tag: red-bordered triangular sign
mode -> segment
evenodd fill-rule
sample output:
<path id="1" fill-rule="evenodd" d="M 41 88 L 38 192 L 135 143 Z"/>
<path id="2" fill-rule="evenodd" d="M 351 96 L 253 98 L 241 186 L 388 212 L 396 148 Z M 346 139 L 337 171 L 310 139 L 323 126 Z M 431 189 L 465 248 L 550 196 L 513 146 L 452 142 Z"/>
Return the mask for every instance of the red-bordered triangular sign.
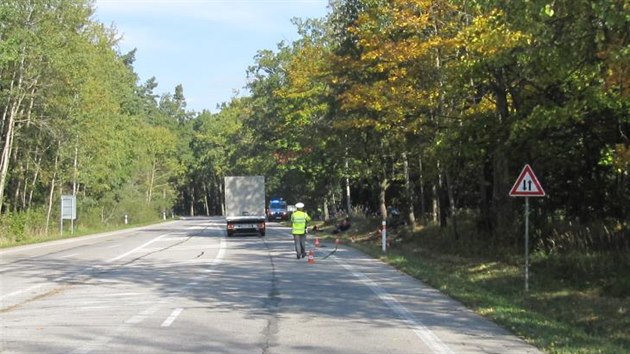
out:
<path id="1" fill-rule="evenodd" d="M 545 193 L 541 185 L 535 175 L 529 164 L 526 164 L 516 181 L 511 190 L 509 195 L 515 197 L 545 196 Z"/>

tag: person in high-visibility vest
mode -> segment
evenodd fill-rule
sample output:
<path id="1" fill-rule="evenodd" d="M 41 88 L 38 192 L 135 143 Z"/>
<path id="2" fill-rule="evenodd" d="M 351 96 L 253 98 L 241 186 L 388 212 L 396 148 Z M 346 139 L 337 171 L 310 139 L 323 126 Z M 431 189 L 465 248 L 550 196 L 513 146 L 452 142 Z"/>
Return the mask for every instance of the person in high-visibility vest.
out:
<path id="1" fill-rule="evenodd" d="M 307 224 L 311 219 L 307 213 L 303 211 L 304 207 L 303 203 L 300 202 L 296 204 L 297 211 L 293 212 L 291 216 L 292 228 L 292 233 L 294 238 L 295 248 L 297 256 L 297 259 L 304 258 L 306 257 L 305 241 L 306 235 Z"/>

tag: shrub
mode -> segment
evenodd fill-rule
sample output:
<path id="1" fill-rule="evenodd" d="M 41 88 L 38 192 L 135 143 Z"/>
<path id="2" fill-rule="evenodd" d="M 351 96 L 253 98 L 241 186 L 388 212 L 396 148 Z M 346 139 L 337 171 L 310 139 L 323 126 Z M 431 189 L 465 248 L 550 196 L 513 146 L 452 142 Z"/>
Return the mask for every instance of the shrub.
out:
<path id="1" fill-rule="evenodd" d="M 26 230 L 27 214 L 19 212 L 10 212 L 0 216 L 0 230 L 2 237 L 5 241 L 3 242 L 9 243 L 22 242 L 26 237 Z"/>

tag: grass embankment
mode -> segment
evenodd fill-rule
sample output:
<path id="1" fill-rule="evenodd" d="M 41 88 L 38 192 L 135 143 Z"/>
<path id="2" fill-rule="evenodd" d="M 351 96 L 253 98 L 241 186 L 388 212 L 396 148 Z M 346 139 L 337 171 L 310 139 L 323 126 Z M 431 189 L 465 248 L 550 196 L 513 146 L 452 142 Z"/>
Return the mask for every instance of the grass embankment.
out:
<path id="1" fill-rule="evenodd" d="M 354 220 L 352 230 L 334 236 L 344 242 L 386 262 L 436 288 L 548 353 L 630 353 L 630 292 L 626 288 L 630 283 L 630 269 L 618 269 L 624 276 L 585 272 L 571 269 L 572 262 L 611 262 L 594 256 L 572 259 L 553 257 L 535 254 L 531 257 L 529 291 L 525 292 L 523 271 L 524 255 L 492 254 L 470 256 L 460 246 L 458 250 L 450 249 L 444 239 L 450 237 L 436 227 L 429 227 L 413 232 L 404 229 L 388 230 L 388 239 L 392 242 L 386 254 L 381 251 L 381 235 L 374 231 L 378 224 L 368 220 Z M 319 234 L 325 237 L 330 234 L 331 226 L 324 226 Z"/>
<path id="2" fill-rule="evenodd" d="M 152 221 L 148 221 L 136 224 L 114 224 L 98 226 L 89 226 L 77 225 L 73 233 L 69 228 L 69 222 L 66 222 L 66 228 L 64 228 L 63 235 L 58 228 L 47 235 L 42 231 L 24 234 L 19 237 L 15 237 L 15 234 L 10 232 L 0 233 L 0 249 L 52 241 L 73 238 L 100 233 L 109 232 L 133 228 L 145 226 L 165 222 L 161 219 L 156 219 Z"/>

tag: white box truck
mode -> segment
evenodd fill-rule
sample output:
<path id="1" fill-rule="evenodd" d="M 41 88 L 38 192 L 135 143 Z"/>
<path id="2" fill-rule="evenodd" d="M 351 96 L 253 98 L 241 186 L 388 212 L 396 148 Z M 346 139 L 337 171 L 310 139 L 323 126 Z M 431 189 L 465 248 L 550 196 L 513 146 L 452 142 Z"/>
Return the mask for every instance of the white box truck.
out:
<path id="1" fill-rule="evenodd" d="M 227 235 L 230 236 L 237 234 L 258 234 L 265 237 L 266 228 L 265 197 L 265 181 L 264 176 L 226 176 L 224 180 L 225 213 L 227 225 Z"/>

